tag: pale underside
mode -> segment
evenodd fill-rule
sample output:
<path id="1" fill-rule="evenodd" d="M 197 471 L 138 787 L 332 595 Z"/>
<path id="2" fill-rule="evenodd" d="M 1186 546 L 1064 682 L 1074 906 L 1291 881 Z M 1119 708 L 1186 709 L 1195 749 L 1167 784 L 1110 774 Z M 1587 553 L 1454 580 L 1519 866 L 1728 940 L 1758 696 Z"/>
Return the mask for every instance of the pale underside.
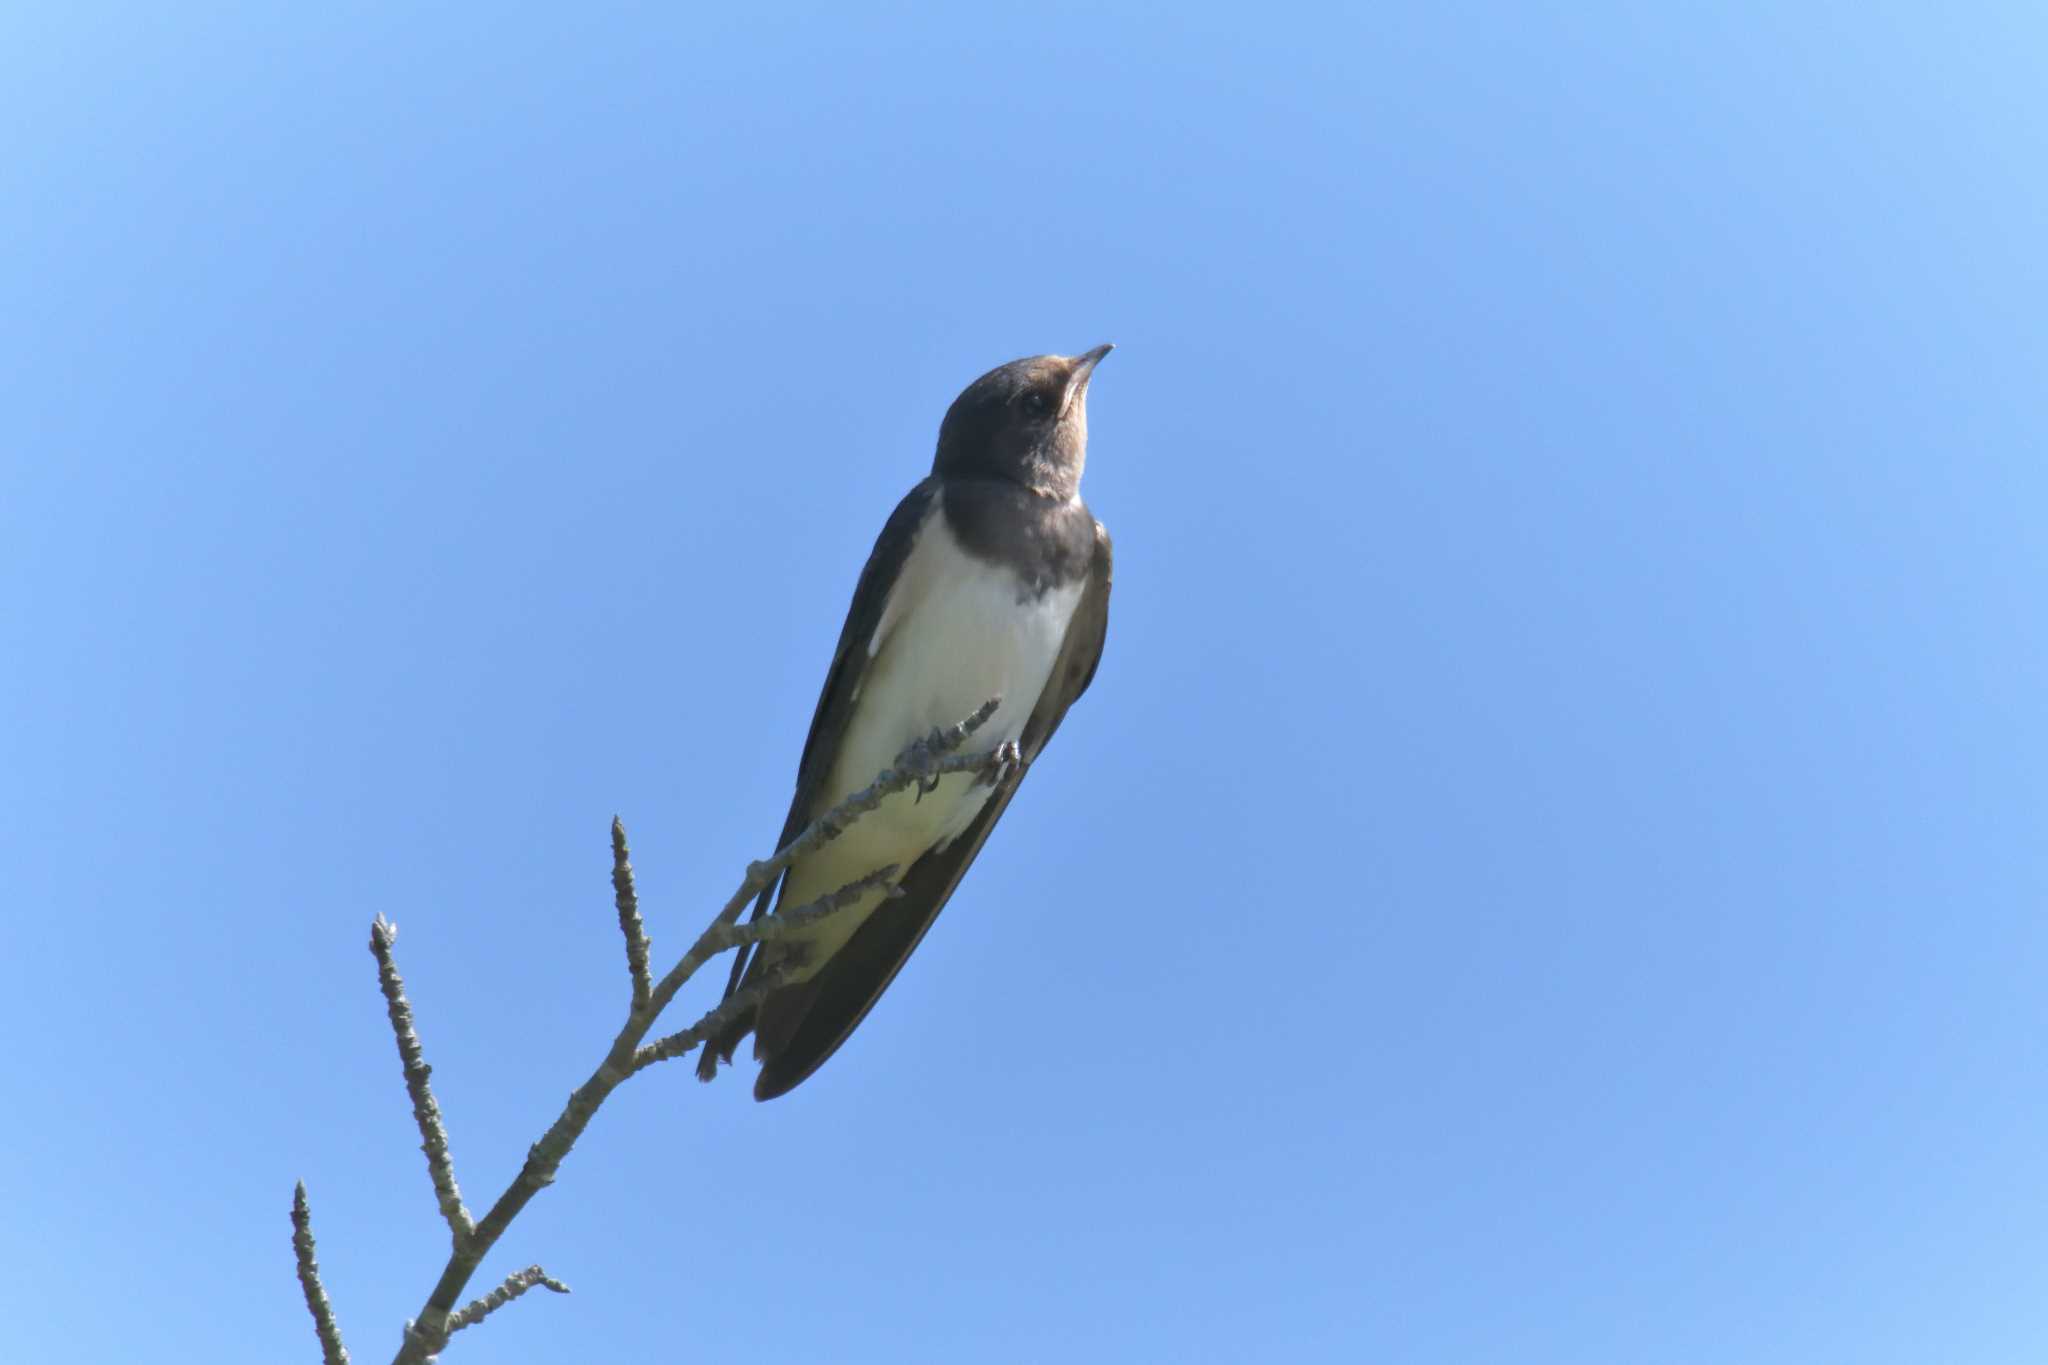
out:
<path id="1" fill-rule="evenodd" d="M 1012 570 L 974 558 L 959 547 L 939 503 L 935 505 L 886 602 L 868 650 L 871 656 L 834 764 L 811 811 L 820 812 L 873 780 L 911 741 L 965 717 L 993 696 L 1002 702 L 965 751 L 984 753 L 1019 738 L 1049 678 L 1083 588 L 1080 582 L 1030 597 Z M 841 837 L 790 869 L 780 903 L 803 905 L 885 865 L 896 864 L 901 876 L 918 857 L 962 833 L 992 793 L 972 775 L 954 773 L 920 796 L 914 789 L 892 797 Z M 885 894 L 878 890 L 854 906 L 830 917 L 790 946 L 803 945 L 785 979 L 802 981 L 846 942 Z"/>

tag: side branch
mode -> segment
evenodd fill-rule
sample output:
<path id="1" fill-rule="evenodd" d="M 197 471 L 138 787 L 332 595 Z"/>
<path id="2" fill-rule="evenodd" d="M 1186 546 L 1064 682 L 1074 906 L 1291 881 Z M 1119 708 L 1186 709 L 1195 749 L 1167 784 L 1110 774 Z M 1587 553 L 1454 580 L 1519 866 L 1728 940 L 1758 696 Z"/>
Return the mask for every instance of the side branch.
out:
<path id="1" fill-rule="evenodd" d="M 309 1203 L 303 1181 L 296 1184 L 291 1218 L 298 1277 L 321 1344 L 324 1365 L 349 1365 L 350 1358 L 341 1338 L 330 1301 L 320 1278 L 314 1238 L 311 1232 Z"/>
<path id="2" fill-rule="evenodd" d="M 757 1007 L 779 982 L 779 972 L 767 979 L 734 992 L 690 1026 L 637 1049 L 630 1061 L 629 1075 L 661 1062 L 686 1056 L 693 1053 L 709 1039 L 717 1035 L 731 1022 Z"/>
<path id="3" fill-rule="evenodd" d="M 1000 697 L 990 699 L 964 720 L 938 730 L 906 747 L 891 766 L 866 787 L 844 798 L 768 859 L 752 863 L 740 885 L 707 929 L 653 990 L 649 1006 L 657 1015 L 707 959 L 735 944 L 722 944 L 721 938 L 743 910 L 792 863 L 835 838 L 893 794 L 953 773 L 988 773 L 993 764 L 1015 757 L 1011 754 L 958 756 L 952 753 L 986 723 L 1000 704 Z"/>
<path id="4" fill-rule="evenodd" d="M 624 938 L 631 982 L 631 1008 L 636 1011 L 646 1008 L 651 988 L 649 961 L 650 945 L 639 910 L 624 828 L 621 822 L 615 815 L 611 830 L 615 898 L 621 931 Z"/>
<path id="5" fill-rule="evenodd" d="M 946 759 L 988 721 L 1000 704 L 1000 696 L 988 700 L 966 719 L 935 731 L 905 748 L 890 769 L 884 771 L 869 786 L 845 798 L 769 859 L 751 864 L 741 884 L 714 921 L 714 925 L 731 922 L 793 862 L 840 835 L 861 816 L 875 809 L 883 800 L 918 782 L 928 781 L 947 772 L 981 770 L 989 760 L 982 756 L 959 759 Z"/>
<path id="6" fill-rule="evenodd" d="M 734 922 L 747 905 L 793 862 L 842 833 L 892 794 L 957 773 L 974 773 L 992 782 L 1005 766 L 1019 761 L 1015 746 L 1006 744 L 992 754 L 963 756 L 953 753 L 989 720 L 1001 699 L 991 699 L 965 720 L 938 730 L 907 747 L 870 786 L 847 797 L 768 859 L 751 864 L 738 890 L 668 974 L 643 990 L 648 949 L 632 883 L 624 830 L 615 819 L 613 831 L 614 886 L 634 984 L 634 1006 L 601 1063 L 575 1091 L 544 1135 L 530 1147 L 521 1169 L 483 1218 L 471 1225 L 456 1191 L 437 1108 L 425 1085 L 427 1072 L 390 955 L 391 927 L 379 916 L 372 938 L 421 1127 L 437 1192 L 460 1215 L 453 1251 L 418 1318 L 408 1324 L 394 1365 L 426 1365 L 446 1343 L 449 1333 L 480 1319 L 493 1307 L 538 1283 L 559 1287 L 543 1276 L 515 1287 L 527 1272 L 512 1277 L 492 1295 L 457 1310 L 456 1301 L 481 1262 L 529 1201 L 552 1182 L 561 1163 L 612 1090 L 640 1069 L 694 1049 L 774 984 L 772 979 L 729 998 L 689 1028 L 643 1048 L 642 1042 L 661 1013 L 707 959 L 741 945 L 775 937 L 841 908 L 897 876 L 896 867 L 882 868 L 813 903 L 736 928 Z"/>
<path id="7" fill-rule="evenodd" d="M 567 1294 L 571 1292 L 565 1284 L 547 1275 L 539 1265 L 533 1265 L 511 1275 L 488 1295 L 474 1300 L 449 1318 L 447 1330 L 452 1333 L 477 1323 L 492 1312 L 524 1294 L 537 1285 L 560 1294 Z"/>
<path id="8" fill-rule="evenodd" d="M 655 989 L 651 998 L 653 1012 L 658 1014 L 706 960 L 743 945 L 777 937 L 854 903 L 865 893 L 892 880 L 900 869 L 894 863 L 868 874 L 800 908 L 778 913 L 742 926 L 721 918 L 708 927 Z"/>
<path id="9" fill-rule="evenodd" d="M 379 914 L 373 922 L 370 947 L 378 962 L 379 980 L 402 1061 L 405 1080 L 439 1206 L 458 1248 L 474 1232 L 474 1226 L 456 1185 L 446 1130 L 436 1101 L 429 1086 L 431 1067 L 426 1063 L 392 952 L 397 929 Z"/>

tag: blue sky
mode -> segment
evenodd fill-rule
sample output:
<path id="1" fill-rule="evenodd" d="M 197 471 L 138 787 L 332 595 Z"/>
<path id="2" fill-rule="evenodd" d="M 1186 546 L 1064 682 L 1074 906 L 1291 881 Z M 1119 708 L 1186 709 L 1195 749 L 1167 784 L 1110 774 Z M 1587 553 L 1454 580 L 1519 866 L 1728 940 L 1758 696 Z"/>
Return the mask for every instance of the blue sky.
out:
<path id="1" fill-rule="evenodd" d="M 1107 659 L 952 906 L 872 1018 L 816 1079 L 775 1105 L 673 1067 L 625 1087 L 490 1263 L 491 1278 L 538 1259 L 577 1293 L 527 1300 L 449 1348 L 452 1360 L 1997 1362 L 2039 1359 L 2048 1330 L 2046 625 L 2048 120 L 2031 6 L 1617 6 L 807 8 L 117 7 L 24 4 L 0 19 L 0 940 L 12 1110 L 0 1165 L 7 1360 L 314 1360 L 287 1246 L 291 1182 L 308 1181 L 329 1284 L 358 1360 L 386 1359 L 446 1253 L 364 945 L 371 915 L 391 916 L 469 1200 L 486 1205 L 617 1027 L 626 985 L 607 889 L 606 823 L 627 820 L 658 954 L 678 952 L 777 830 L 816 689 L 862 558 L 962 384 L 1011 356 L 1117 342 L 1094 387 L 1087 496 L 1118 542 Z"/>

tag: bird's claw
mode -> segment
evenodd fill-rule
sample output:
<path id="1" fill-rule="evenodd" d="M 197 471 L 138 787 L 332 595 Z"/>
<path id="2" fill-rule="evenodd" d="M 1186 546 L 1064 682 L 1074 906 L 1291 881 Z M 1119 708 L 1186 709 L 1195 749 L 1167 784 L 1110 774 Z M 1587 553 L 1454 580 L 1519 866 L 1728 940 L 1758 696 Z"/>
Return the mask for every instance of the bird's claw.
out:
<path id="1" fill-rule="evenodd" d="M 1016 741 L 1007 741 L 991 752 L 983 772 L 977 780 L 993 788 L 1006 782 L 1024 766 L 1020 748 Z"/>
<path id="2" fill-rule="evenodd" d="M 942 774 L 928 770 L 935 765 L 935 756 L 943 734 L 935 727 L 929 735 L 917 741 L 912 747 L 912 762 L 925 770 L 916 777 L 913 784 L 913 804 L 920 803 L 923 796 L 936 790 L 942 779 Z"/>

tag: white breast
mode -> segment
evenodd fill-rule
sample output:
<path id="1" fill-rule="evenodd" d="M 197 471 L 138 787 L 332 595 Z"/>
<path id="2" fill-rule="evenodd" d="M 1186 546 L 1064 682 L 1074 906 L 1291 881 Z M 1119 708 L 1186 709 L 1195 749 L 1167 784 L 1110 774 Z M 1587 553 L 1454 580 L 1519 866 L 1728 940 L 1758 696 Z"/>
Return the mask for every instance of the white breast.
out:
<path id="1" fill-rule="evenodd" d="M 912 740 L 969 715 L 990 697 L 1001 697 L 1000 708 L 969 742 L 968 752 L 985 752 L 1019 737 L 1047 682 L 1082 590 L 1078 583 L 1032 597 L 1009 568 L 984 562 L 961 549 L 939 504 L 924 527 L 887 601 L 869 649 L 871 657 L 832 777 L 833 800 L 868 783 Z M 882 823 L 917 853 L 954 836 L 969 822 L 989 793 L 985 785 L 968 792 L 968 779 L 960 775 L 916 801 L 895 800 L 865 820 Z"/>
<path id="2" fill-rule="evenodd" d="M 982 562 L 962 550 L 937 505 L 922 530 L 891 591 L 868 647 L 870 658 L 819 809 L 870 783 L 910 742 L 972 713 L 991 697 L 1001 697 L 1000 707 L 969 741 L 965 752 L 984 753 L 1019 737 L 1050 675 L 1082 591 L 1080 583 L 1031 598 L 1010 570 Z M 954 774 L 928 793 L 904 792 L 889 799 L 842 836 L 791 868 L 783 893 L 784 904 L 802 905 L 884 865 L 903 868 L 962 833 L 992 794 L 966 774 Z M 846 941 L 882 898 L 879 891 L 801 934 L 807 946 L 794 980 L 814 971 Z"/>

